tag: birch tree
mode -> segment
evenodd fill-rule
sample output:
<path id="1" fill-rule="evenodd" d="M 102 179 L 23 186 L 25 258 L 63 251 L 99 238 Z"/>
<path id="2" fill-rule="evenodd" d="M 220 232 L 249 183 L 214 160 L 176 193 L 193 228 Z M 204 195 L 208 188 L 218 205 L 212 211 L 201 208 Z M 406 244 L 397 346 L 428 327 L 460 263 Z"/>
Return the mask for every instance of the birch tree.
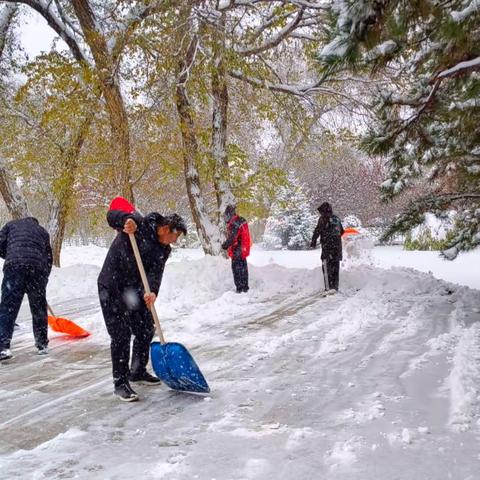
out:
<path id="1" fill-rule="evenodd" d="M 27 203 L 20 188 L 11 174 L 8 160 L 0 154 L 0 192 L 10 214 L 13 219 L 17 219 L 25 217 L 29 215 L 29 211 Z M 0 60 L 1 62 L 7 41 L 7 37 L 11 24 L 18 9 L 17 5 L 0 5 Z M 4 95 L 4 87 L 2 84 L 1 89 L 1 94 Z"/>
<path id="2" fill-rule="evenodd" d="M 4 98 L 1 106 L 4 125 L 1 146 L 11 160 L 11 164 L 30 192 L 37 192 L 48 204 L 47 228 L 50 232 L 55 265 L 59 266 L 61 249 L 67 224 L 73 204 L 74 188 L 78 178 L 81 151 L 97 108 L 97 97 L 91 92 L 84 90 L 84 78 L 87 74 L 75 63 L 66 61 L 61 54 L 53 53 L 39 57 L 23 69 L 28 81 L 8 98 Z"/>
<path id="3" fill-rule="evenodd" d="M 204 2 L 197 8 L 190 6 L 184 14 L 188 28 L 184 35 L 191 37 L 188 47 L 184 48 L 183 60 L 177 72 L 176 103 L 179 115 L 184 148 L 190 158 L 185 164 L 187 189 L 191 201 L 192 213 L 206 253 L 214 253 L 219 251 L 219 234 L 218 221 L 227 204 L 235 202 L 230 183 L 230 169 L 228 161 L 228 71 L 239 64 L 248 69 L 256 62 L 261 64 L 265 69 L 265 59 L 261 56 L 277 47 L 299 28 L 304 27 L 305 8 L 291 2 L 265 2 L 231 3 L 221 2 Z M 215 188 L 217 208 L 216 212 L 217 226 L 209 218 L 203 199 L 198 170 L 199 142 L 195 137 L 194 116 L 191 102 L 188 97 L 185 85 L 198 57 L 203 61 L 207 56 L 209 68 L 206 73 L 211 77 L 212 119 L 211 130 L 212 134 L 211 151 L 214 173 L 213 183 Z M 248 25 L 257 22 L 253 33 Z M 246 81 L 236 70 L 236 77 Z M 247 17 L 244 26 L 242 17 Z M 253 14 L 254 3 L 258 3 Z"/>
<path id="4" fill-rule="evenodd" d="M 56 1 L 34 0 L 22 0 L 20 1 L 5 1 L 1 3 L 24 4 L 42 15 L 51 27 L 66 44 L 75 60 L 89 66 L 96 74 L 103 97 L 110 122 L 111 130 L 112 163 L 115 167 L 114 183 L 118 193 L 133 201 L 133 193 L 131 181 L 130 136 L 128 113 L 121 85 L 122 81 L 120 71 L 123 54 L 130 38 L 145 19 L 152 15 L 160 14 L 171 2 L 153 1 L 107 1 L 100 4 L 89 0 Z"/>

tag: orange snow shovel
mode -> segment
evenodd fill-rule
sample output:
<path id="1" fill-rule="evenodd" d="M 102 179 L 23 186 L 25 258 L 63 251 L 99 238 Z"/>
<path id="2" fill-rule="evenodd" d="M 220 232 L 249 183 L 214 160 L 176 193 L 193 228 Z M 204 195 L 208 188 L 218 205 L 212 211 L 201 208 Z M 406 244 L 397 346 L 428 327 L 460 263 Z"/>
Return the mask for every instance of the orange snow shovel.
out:
<path id="1" fill-rule="evenodd" d="M 342 237 L 345 237 L 351 235 L 356 235 L 361 233 L 356 229 L 352 227 L 347 227 L 349 228 L 344 229 L 344 234 L 343 232 Z"/>
<path id="2" fill-rule="evenodd" d="M 48 312 L 49 310 L 50 315 L 48 315 L 48 324 L 53 331 L 70 335 L 76 337 L 86 337 L 90 335 L 90 333 L 82 328 L 72 321 L 65 318 L 60 317 L 56 317 L 51 308 L 47 303 Z"/>

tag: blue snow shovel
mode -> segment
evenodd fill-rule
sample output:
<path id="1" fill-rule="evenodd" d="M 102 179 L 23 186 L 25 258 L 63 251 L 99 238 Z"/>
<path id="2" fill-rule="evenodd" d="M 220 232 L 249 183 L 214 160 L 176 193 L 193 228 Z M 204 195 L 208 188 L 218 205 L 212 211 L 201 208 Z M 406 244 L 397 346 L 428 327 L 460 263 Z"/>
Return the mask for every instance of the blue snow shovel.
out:
<path id="1" fill-rule="evenodd" d="M 192 356 L 182 344 L 178 343 L 166 343 L 161 328 L 159 319 L 153 304 L 150 309 L 153 316 L 160 342 L 151 342 L 151 362 L 156 375 L 168 386 L 172 389 L 181 391 L 201 393 L 209 393 L 210 389 L 204 377 Z M 130 239 L 139 271 L 141 276 L 145 292 L 147 294 L 151 293 L 148 281 L 138 247 L 134 234 L 129 234 Z"/>

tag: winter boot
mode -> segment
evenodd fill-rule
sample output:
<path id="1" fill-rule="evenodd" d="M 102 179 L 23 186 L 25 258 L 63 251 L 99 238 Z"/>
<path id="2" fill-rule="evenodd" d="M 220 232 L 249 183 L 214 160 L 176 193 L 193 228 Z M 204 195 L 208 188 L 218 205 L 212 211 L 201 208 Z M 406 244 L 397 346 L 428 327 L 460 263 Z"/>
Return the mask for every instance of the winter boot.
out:
<path id="1" fill-rule="evenodd" d="M 40 355 L 47 355 L 49 353 L 48 348 L 47 346 L 40 346 L 42 347 L 38 347 L 37 354 Z"/>
<path id="2" fill-rule="evenodd" d="M 140 384 L 153 386 L 161 384 L 161 380 L 155 376 L 145 371 L 144 373 L 136 374 L 137 373 L 130 374 L 129 381 L 133 383 L 137 383 Z"/>
<path id="3" fill-rule="evenodd" d="M 136 392 L 132 389 L 128 383 L 125 383 L 114 387 L 116 388 L 114 390 L 114 395 L 116 395 L 121 401 L 128 402 L 132 402 L 140 400 Z"/>
<path id="4" fill-rule="evenodd" d="M 2 349 L 0 352 L 0 361 L 7 360 L 13 358 L 13 356 L 10 350 L 11 349 Z"/>

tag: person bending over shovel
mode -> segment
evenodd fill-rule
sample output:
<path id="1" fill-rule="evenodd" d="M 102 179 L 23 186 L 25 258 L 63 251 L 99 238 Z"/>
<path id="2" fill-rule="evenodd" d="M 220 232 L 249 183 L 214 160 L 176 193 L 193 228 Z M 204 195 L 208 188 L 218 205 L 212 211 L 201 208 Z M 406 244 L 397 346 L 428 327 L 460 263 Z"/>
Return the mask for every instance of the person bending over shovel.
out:
<path id="1" fill-rule="evenodd" d="M 154 324 L 149 308 L 154 303 L 160 287 L 165 264 L 171 252 L 170 244 L 175 243 L 182 233 L 186 235 L 187 231 L 184 220 L 177 214 L 163 216 L 154 212 L 143 217 L 131 208 L 126 210 L 119 205 L 120 209 L 115 209 L 114 201 L 107 215 L 108 224 L 119 231 L 108 252 L 98 279 L 98 288 L 101 306 L 107 330 L 111 338 L 111 351 L 114 388 L 114 393 L 120 400 L 129 402 L 138 400 L 138 394 L 130 387 L 130 382 L 151 385 L 161 384 L 160 379 L 147 372 L 146 368 L 149 358 L 149 347 L 154 334 Z M 135 234 L 152 293 L 145 295 L 128 234 Z M 130 345 L 132 334 L 134 337 L 131 366 L 129 368 L 130 352 Z"/>

